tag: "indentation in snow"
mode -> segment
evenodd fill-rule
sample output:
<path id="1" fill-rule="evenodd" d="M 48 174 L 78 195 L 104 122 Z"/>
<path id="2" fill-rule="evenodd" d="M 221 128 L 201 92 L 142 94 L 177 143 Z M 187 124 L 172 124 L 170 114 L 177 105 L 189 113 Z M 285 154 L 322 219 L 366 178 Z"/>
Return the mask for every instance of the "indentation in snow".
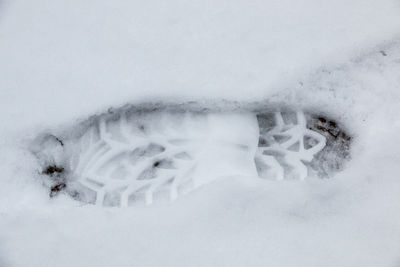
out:
<path id="1" fill-rule="evenodd" d="M 330 148 L 326 148 L 327 143 L 332 148 L 332 139 L 326 136 L 328 130 L 322 131 L 321 125 L 315 125 L 314 117 L 305 114 L 301 111 L 293 112 L 257 112 L 246 110 L 212 111 L 176 110 L 138 110 L 122 108 L 111 112 L 93 117 L 87 122 L 66 134 L 61 143 L 52 135 L 45 135 L 34 142 L 34 152 L 42 164 L 57 164 L 66 168 L 65 183 L 67 192 L 83 201 L 100 205 L 125 207 L 140 201 L 150 204 L 156 199 L 166 197 L 171 200 L 200 186 L 222 177 L 237 176 L 258 177 L 277 180 L 290 179 L 304 179 L 310 175 L 309 169 L 315 169 L 320 175 L 321 169 L 338 164 L 324 162 L 324 151 L 334 154 L 341 154 Z M 332 126 L 338 126 L 332 122 L 326 122 Z M 335 128 L 328 131 L 341 132 Z M 313 127 L 309 126 L 310 121 L 314 122 Z M 314 159 L 320 159 L 317 164 Z"/>

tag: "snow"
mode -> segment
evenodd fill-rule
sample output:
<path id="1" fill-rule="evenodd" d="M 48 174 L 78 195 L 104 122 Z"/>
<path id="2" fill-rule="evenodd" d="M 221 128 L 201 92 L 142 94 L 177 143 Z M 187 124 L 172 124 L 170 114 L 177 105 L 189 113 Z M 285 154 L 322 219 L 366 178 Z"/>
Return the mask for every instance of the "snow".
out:
<path id="1" fill-rule="evenodd" d="M 293 2 L 288 0 L 248 1 L 243 0 L 227 1 L 149 1 L 145 3 L 138 1 L 120 1 L 116 4 L 105 1 L 84 1 L 42 0 L 38 3 L 25 0 L 9 1 L 3 0 L 0 28 L 1 37 L 0 48 L 2 83 L 1 99 L 5 100 L 1 108 L 11 113 L 13 120 L 9 127 L 36 126 L 40 123 L 44 126 L 51 126 L 55 123 L 102 111 L 107 107 L 115 107 L 130 102 L 159 99 L 182 100 L 197 100 L 201 98 L 227 98 L 233 100 L 252 100 L 268 96 L 269 92 L 280 89 L 289 80 L 305 75 L 321 65 L 341 62 L 380 42 L 389 41 L 398 33 L 400 3 L 395 0 L 386 0 L 377 2 L 373 0 L 335 1 L 306 0 Z M 24 109 L 16 109 L 14 103 L 16 98 Z M 57 113 L 50 117 L 47 113 Z"/>
<path id="2" fill-rule="evenodd" d="M 400 101 L 400 75 L 399 2 L 394 0 L 372 1 L 250 1 L 150 1 L 143 3 L 136 1 L 107 2 L 103 1 L 27 1 L 18 0 L 0 2 L 0 107 L 2 123 L 0 134 L 0 266 L 231 266 L 400 266 L 400 186 L 399 175 L 400 147 L 398 142 Z M 353 137 L 352 160 L 344 171 L 327 180 L 284 181 L 276 182 L 248 177 L 230 177 L 205 186 L 170 203 L 155 203 L 149 207 L 104 208 L 78 203 L 63 195 L 49 200 L 47 189 L 41 186 L 37 162 L 27 149 L 28 143 L 42 131 L 71 125 L 93 114 L 128 103 L 156 100 L 179 102 L 227 99 L 241 102 L 261 101 L 266 105 L 283 103 L 290 106 L 330 114 L 345 124 Z"/>

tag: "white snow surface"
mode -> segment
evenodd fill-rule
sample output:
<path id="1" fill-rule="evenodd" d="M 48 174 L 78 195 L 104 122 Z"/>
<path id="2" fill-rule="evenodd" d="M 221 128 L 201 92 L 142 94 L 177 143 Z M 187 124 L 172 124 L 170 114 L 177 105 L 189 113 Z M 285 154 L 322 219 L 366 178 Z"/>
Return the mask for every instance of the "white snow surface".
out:
<path id="1" fill-rule="evenodd" d="M 104 107 L 117 106 L 130 102 L 168 98 L 176 101 L 218 97 L 244 101 L 263 98 L 273 91 L 281 91 L 286 82 L 306 74 L 321 65 L 341 62 L 381 42 L 390 41 L 400 28 L 400 2 L 396 0 L 308 0 L 296 1 L 284 0 L 184 1 L 180 0 L 164 1 L 136 1 L 52 0 L 31 1 L 27 0 L 2 0 L 0 19 L 0 62 L 2 110 L 12 111 L 12 126 L 27 125 L 36 126 L 40 123 L 50 126 L 57 122 L 101 111 Z M 58 116 L 49 116 L 51 112 Z"/>
<path id="2" fill-rule="evenodd" d="M 102 1 L 75 1 L 43 0 L 39 1 L 4 1 L 0 3 L 0 109 L 2 125 L 0 129 L 0 267 L 85 266 L 393 266 L 400 266 L 400 144 L 397 139 L 400 128 L 400 2 L 395 0 L 277 1 Z M 103 208 L 79 203 L 64 195 L 50 199 L 46 188 L 41 185 L 38 164 L 26 146 L 41 131 L 73 126 L 79 120 L 113 107 L 146 101 L 217 101 L 222 99 L 244 102 L 284 103 L 293 107 L 328 114 L 345 124 L 349 133 L 353 136 L 352 159 L 345 170 L 331 179 L 276 182 L 249 177 L 231 177 L 213 182 L 177 199 L 172 203 L 154 203 L 151 207 Z"/>

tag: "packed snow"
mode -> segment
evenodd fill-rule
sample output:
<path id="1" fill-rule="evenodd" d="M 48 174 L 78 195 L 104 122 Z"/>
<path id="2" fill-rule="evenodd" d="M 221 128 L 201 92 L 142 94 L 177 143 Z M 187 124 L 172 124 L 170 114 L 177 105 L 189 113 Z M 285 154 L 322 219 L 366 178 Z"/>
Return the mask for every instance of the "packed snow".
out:
<path id="1" fill-rule="evenodd" d="M 39 2 L 2 0 L 0 4 L 0 93 L 2 126 L 0 130 L 0 267 L 51 266 L 372 266 L 400 266 L 400 144 L 397 140 L 400 127 L 400 3 L 394 0 L 314 1 L 177 1 L 124 2 L 43 0 Z M 198 103 L 221 103 L 226 100 L 234 101 L 235 105 L 285 106 L 328 115 L 339 120 L 353 137 L 351 159 L 343 171 L 328 179 L 309 178 L 304 181 L 292 180 L 274 181 L 245 176 L 236 176 L 216 180 L 170 202 L 157 202 L 152 205 L 121 208 L 107 208 L 78 202 L 64 193 L 50 199 L 47 187 L 43 186 L 39 163 L 29 149 L 30 142 L 42 132 L 70 128 L 91 116 L 122 105 L 155 101 L 179 103 L 194 101 Z M 208 161 L 209 168 L 213 170 L 213 161 Z"/>

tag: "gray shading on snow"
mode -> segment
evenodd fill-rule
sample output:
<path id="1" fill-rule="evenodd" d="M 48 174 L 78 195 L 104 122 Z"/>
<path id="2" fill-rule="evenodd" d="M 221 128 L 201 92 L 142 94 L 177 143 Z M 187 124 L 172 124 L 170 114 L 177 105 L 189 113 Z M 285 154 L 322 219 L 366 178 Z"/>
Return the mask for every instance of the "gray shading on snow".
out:
<path id="1" fill-rule="evenodd" d="M 349 143 L 342 144 L 344 132 L 331 122 L 328 130 L 319 125 L 323 119 L 315 120 L 313 115 L 306 115 L 301 111 L 278 111 L 272 112 L 267 109 L 260 109 L 259 104 L 249 105 L 225 102 L 220 105 L 203 106 L 198 103 L 171 105 L 161 103 L 136 106 L 129 105 L 94 116 L 70 129 L 64 131 L 64 135 L 58 136 L 49 133 L 40 135 L 33 142 L 31 150 L 38 159 L 45 177 L 44 184 L 50 188 L 50 196 L 55 196 L 61 191 L 65 191 L 70 195 L 79 200 L 100 205 L 125 207 L 141 201 L 150 204 L 161 196 L 170 200 L 176 199 L 179 194 L 186 193 L 218 178 L 239 175 L 273 180 L 294 179 L 303 180 L 314 173 L 321 177 L 329 177 L 341 170 L 345 160 L 349 159 Z M 338 135 L 335 139 L 326 133 Z"/>

